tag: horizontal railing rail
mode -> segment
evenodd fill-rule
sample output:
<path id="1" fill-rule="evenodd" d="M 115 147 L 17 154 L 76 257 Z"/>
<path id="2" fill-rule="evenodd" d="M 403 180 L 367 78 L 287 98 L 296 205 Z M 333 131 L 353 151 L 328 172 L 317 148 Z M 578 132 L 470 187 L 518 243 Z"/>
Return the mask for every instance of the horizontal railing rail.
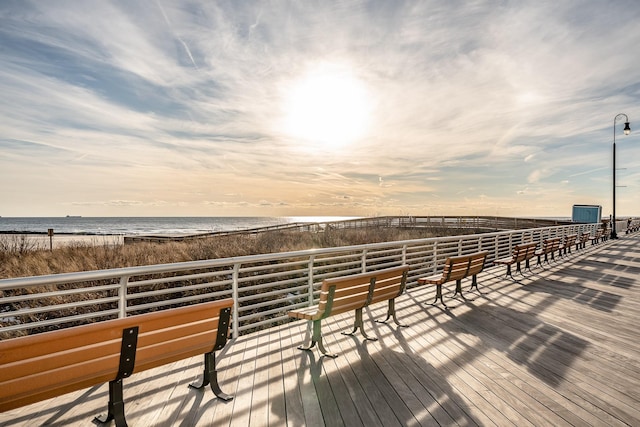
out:
<path id="1" fill-rule="evenodd" d="M 585 232 L 594 233 L 599 224 L 574 224 L 568 225 L 454 236 L 409 240 L 218 259 L 81 272 L 0 280 L 0 338 L 32 333 L 207 301 L 230 297 L 234 299 L 232 330 L 234 336 L 288 321 L 287 311 L 317 302 L 319 284 L 326 278 L 375 270 L 409 263 L 408 287 L 416 286 L 418 277 L 437 272 L 447 257 L 488 250 L 487 265 L 491 265 L 493 260 L 510 255 L 514 244 Z"/>

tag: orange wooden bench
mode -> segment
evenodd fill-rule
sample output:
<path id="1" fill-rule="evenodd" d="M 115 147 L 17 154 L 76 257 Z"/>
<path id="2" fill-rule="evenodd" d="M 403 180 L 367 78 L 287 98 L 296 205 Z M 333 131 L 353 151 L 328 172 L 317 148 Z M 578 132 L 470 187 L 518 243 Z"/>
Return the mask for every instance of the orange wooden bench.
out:
<path id="1" fill-rule="evenodd" d="M 516 264 L 516 272 L 522 274 L 521 267 L 521 263 L 525 261 L 525 268 L 530 270 L 530 259 L 534 258 L 537 245 L 535 241 L 514 246 L 513 252 L 511 256 L 495 260 L 493 264 L 506 265 L 507 269 L 506 276 L 513 278 L 511 269 L 511 265 Z"/>
<path id="2" fill-rule="evenodd" d="M 542 265 L 542 258 L 544 255 L 544 262 L 550 263 L 549 258 L 555 261 L 555 252 L 559 250 L 560 244 L 560 237 L 556 237 L 552 238 L 544 239 L 541 249 L 538 250 L 534 253 L 537 257 L 537 265 Z"/>
<path id="3" fill-rule="evenodd" d="M 559 249 L 559 255 L 566 255 L 570 253 L 571 253 L 571 247 L 576 244 L 576 243 L 578 236 L 577 234 L 572 234 L 564 237 L 564 238 L 560 244 Z"/>
<path id="4" fill-rule="evenodd" d="M 603 235 L 604 234 L 604 230 L 600 228 L 595 232 L 595 234 L 594 235 L 589 237 L 589 241 L 590 240 L 592 245 L 594 245 L 600 243 Z"/>
<path id="5" fill-rule="evenodd" d="M 0 411 L 6 411 L 109 381 L 109 399 L 107 416 L 96 420 L 104 423 L 114 419 L 117 427 L 126 426 L 123 392 L 123 380 L 136 373 L 200 354 L 204 355 L 204 374 L 201 384 L 191 386 L 199 389 L 209 384 L 216 396 L 224 400 L 233 399 L 220 390 L 215 367 L 215 351 L 222 349 L 227 341 L 228 329 L 233 299 L 221 300 L 111 320 L 49 332 L 0 341 Z"/>
<path id="6" fill-rule="evenodd" d="M 364 273 L 326 279 L 322 282 L 318 304 L 311 306 L 289 311 L 288 315 L 293 318 L 308 320 L 313 322 L 313 334 L 309 345 L 302 345 L 297 348 L 304 350 L 310 350 L 317 344 L 322 354 L 331 357 L 338 356 L 328 352 L 323 344 L 321 329 L 321 321 L 333 315 L 355 310 L 353 331 L 344 334 L 353 335 L 359 328 L 366 340 L 377 340 L 365 334 L 362 316 L 363 307 L 379 302 L 388 301 L 387 318 L 381 321 L 386 322 L 391 316 L 399 326 L 395 311 L 395 299 L 403 293 L 406 286 L 406 279 L 409 268 L 408 264 L 397 267 Z"/>
<path id="7" fill-rule="evenodd" d="M 580 236 L 576 243 L 576 249 L 583 249 L 586 247 L 586 243 L 590 238 L 590 232 L 582 232 Z"/>
<path id="8" fill-rule="evenodd" d="M 443 300 L 442 289 L 443 284 L 450 281 L 456 281 L 456 287 L 453 297 L 459 294 L 466 299 L 462 293 L 461 284 L 462 279 L 472 276 L 472 284 L 470 289 L 477 288 L 477 274 L 483 270 L 489 252 L 485 251 L 467 255 L 455 256 L 446 259 L 442 273 L 418 279 L 418 284 L 432 284 L 436 285 L 436 296 L 432 304 L 434 306 L 439 298 L 446 310 L 447 307 Z"/>

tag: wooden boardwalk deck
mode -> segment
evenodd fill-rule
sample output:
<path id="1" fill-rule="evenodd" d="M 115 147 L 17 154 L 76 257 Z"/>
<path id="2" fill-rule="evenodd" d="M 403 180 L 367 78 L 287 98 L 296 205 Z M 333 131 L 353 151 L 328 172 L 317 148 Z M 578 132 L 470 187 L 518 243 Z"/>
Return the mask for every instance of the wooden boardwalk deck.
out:
<path id="1" fill-rule="evenodd" d="M 339 316 L 323 325 L 326 347 L 340 354 L 335 360 L 295 349 L 304 339 L 307 324 L 302 321 L 241 337 L 218 356 L 221 389 L 236 396 L 232 402 L 218 401 L 209 390 L 204 393 L 186 387 L 200 375 L 203 361 L 198 357 L 136 375 L 125 381 L 126 412 L 130 426 L 403 426 L 423 425 L 538 426 L 585 425 L 608 426 L 640 425 L 640 234 L 601 244 L 518 278 L 517 282 L 504 278 L 505 267 L 489 269 L 479 277 L 480 292 L 472 301 L 449 300 L 449 311 L 429 305 L 436 290 L 432 287 L 412 288 L 397 303 L 398 316 L 409 327 L 375 324 L 369 320 L 382 316 L 386 307 L 380 306 L 364 312 L 367 331 L 380 339 L 373 342 L 339 334 L 351 327 L 352 315 Z M 106 384 L 1 414 L 0 426 L 90 426 L 93 415 L 105 413 L 107 398 Z"/>

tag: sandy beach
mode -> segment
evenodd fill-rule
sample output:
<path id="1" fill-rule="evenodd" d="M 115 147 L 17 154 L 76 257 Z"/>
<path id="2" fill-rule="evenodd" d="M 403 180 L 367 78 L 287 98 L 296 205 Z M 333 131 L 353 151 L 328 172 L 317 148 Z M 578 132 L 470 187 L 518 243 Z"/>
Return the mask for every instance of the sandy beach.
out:
<path id="1" fill-rule="evenodd" d="M 106 245 L 122 245 L 124 242 L 124 235 L 88 235 L 66 234 L 55 234 L 51 238 L 45 234 L 26 234 L 0 233 L 0 239 L 7 241 L 20 242 L 24 237 L 27 241 L 29 246 L 33 245 L 35 249 L 42 249 L 59 248 L 72 245 L 99 246 Z"/>

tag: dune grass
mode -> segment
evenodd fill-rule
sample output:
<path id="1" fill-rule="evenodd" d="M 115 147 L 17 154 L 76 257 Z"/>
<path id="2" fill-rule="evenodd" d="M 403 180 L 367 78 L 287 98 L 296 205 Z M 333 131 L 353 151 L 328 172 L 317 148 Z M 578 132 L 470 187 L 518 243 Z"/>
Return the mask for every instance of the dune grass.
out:
<path id="1" fill-rule="evenodd" d="M 362 244 L 423 238 L 457 234 L 452 228 L 433 228 L 415 229 L 375 228 L 343 229 L 331 229 L 320 233 L 283 231 L 274 231 L 257 234 L 241 234 L 163 243 L 139 243 L 123 245 L 96 244 L 98 245 L 75 244 L 51 250 L 39 249 L 23 236 L 7 235 L 0 235 L 0 279 L 136 266 L 222 258 L 247 255 L 293 251 L 315 248 L 335 247 Z M 472 230 L 466 229 L 459 232 L 469 234 Z"/>

